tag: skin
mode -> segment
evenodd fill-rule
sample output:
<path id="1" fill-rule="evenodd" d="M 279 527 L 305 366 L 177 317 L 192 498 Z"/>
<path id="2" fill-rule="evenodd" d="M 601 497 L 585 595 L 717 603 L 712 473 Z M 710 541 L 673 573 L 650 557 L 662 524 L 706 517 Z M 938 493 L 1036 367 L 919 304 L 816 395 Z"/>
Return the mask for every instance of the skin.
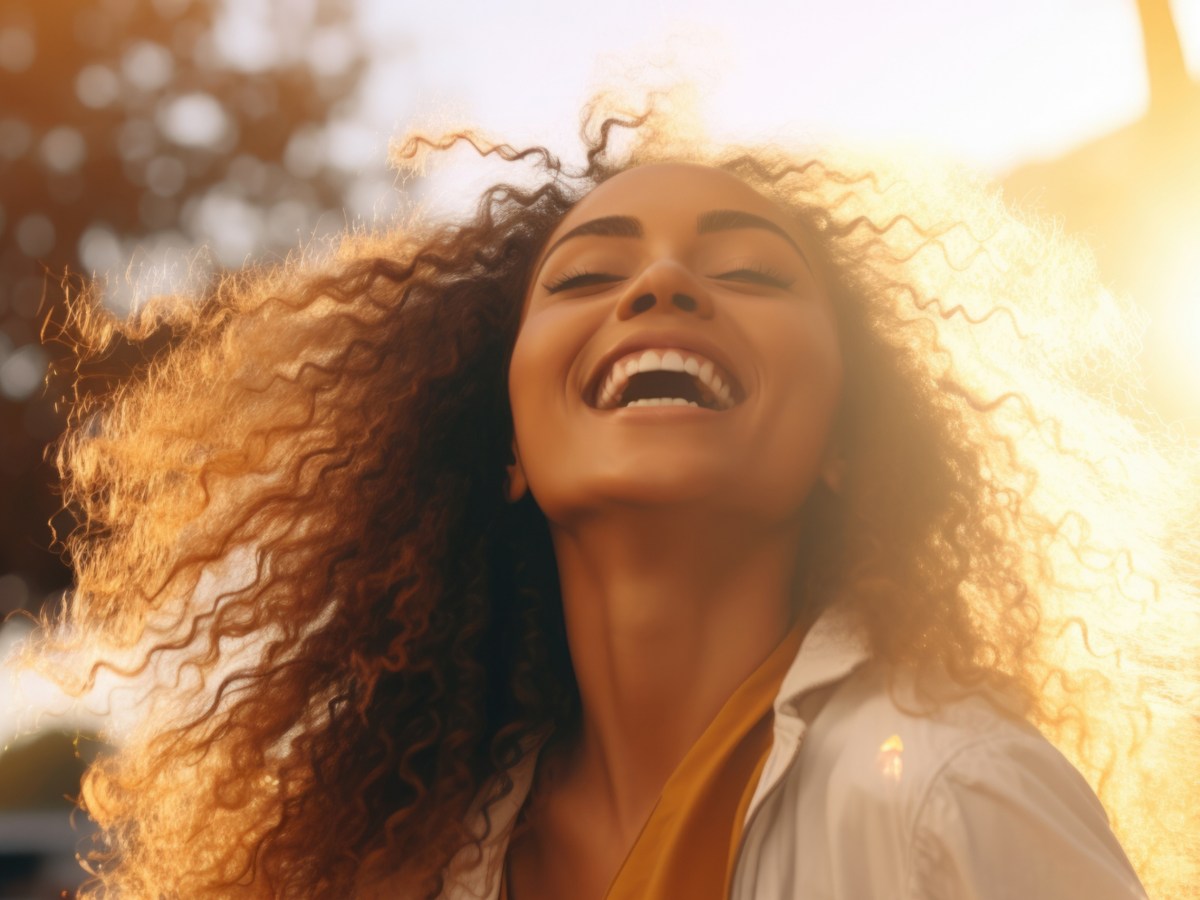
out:
<path id="1" fill-rule="evenodd" d="M 526 297 L 508 381 L 514 423 L 513 464 L 509 469 L 509 500 L 531 492 L 549 521 L 560 577 L 570 651 L 582 698 L 580 738 L 553 758 L 541 757 L 526 822 L 508 850 L 512 893 L 519 900 L 557 897 L 602 898 L 646 820 L 667 778 L 734 691 L 769 654 L 789 629 L 804 503 L 820 479 L 836 491 L 841 468 L 829 434 L 841 391 L 843 372 L 833 308 L 802 231 L 785 209 L 725 172 L 692 164 L 653 164 L 627 171 L 598 186 L 572 209 L 547 241 Z M 706 338 L 720 348 L 740 383 L 741 403 L 724 413 L 676 407 L 601 411 L 586 396 L 600 363 L 619 341 L 659 329 Z M 698 216 L 713 210 L 746 211 L 777 225 L 783 235 L 758 226 L 697 233 Z M 642 237 L 584 235 L 557 242 L 584 222 L 618 214 L 641 222 Z M 580 271 L 614 276 L 553 293 L 546 286 Z M 791 282 L 787 288 L 766 284 L 743 267 L 764 264 Z"/>

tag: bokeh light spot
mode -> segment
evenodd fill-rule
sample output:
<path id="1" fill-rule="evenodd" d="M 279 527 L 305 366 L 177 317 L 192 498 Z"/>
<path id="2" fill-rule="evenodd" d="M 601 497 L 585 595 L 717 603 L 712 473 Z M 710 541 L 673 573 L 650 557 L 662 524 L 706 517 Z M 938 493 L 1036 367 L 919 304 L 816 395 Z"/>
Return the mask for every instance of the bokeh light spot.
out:
<path id="1" fill-rule="evenodd" d="M 148 41 L 142 41 L 134 44 L 126 51 L 122 59 L 122 72 L 125 78 L 132 86 L 146 93 L 151 93 L 159 90 L 169 83 L 174 71 L 174 63 L 170 52 L 160 44 Z"/>
<path id="2" fill-rule="evenodd" d="M 18 119 L 0 119 L 0 157 L 9 160 L 16 160 L 27 152 L 33 141 L 33 132 L 31 127 L 25 122 Z"/>
<path id="3" fill-rule="evenodd" d="M 232 266 L 242 265 L 257 248 L 264 226 L 262 211 L 256 206 L 245 201 L 232 185 L 224 184 L 212 189 L 191 211 L 189 228 L 196 238 L 209 244 L 217 258 L 223 265 Z"/>
<path id="4" fill-rule="evenodd" d="M 260 193 L 264 190 L 268 176 L 267 167 L 257 158 L 248 154 L 241 154 L 231 161 L 228 168 L 228 176 L 239 191 L 248 196 Z"/>
<path id="5" fill-rule="evenodd" d="M 205 92 L 193 92 L 170 99 L 160 107 L 158 118 L 159 127 L 167 138 L 180 145 L 194 147 L 212 146 L 218 144 L 227 134 L 231 124 L 226 113 L 215 97 Z"/>
<path id="6" fill-rule="evenodd" d="M 128 162 L 138 162 L 149 158 L 157 148 L 157 131 L 152 123 L 144 119 L 132 119 L 122 125 L 117 135 L 117 148 L 122 159 Z"/>
<path id="7" fill-rule="evenodd" d="M 385 222 L 398 213 L 401 195 L 395 188 L 393 182 L 386 175 L 372 178 L 358 178 L 346 191 L 345 209 L 355 219 L 368 222 Z"/>
<path id="8" fill-rule="evenodd" d="M 104 65 L 95 64 L 86 66 L 78 73 L 75 83 L 76 95 L 85 106 L 95 109 L 105 108 L 115 102 L 120 94 L 120 83 L 112 69 Z"/>
<path id="9" fill-rule="evenodd" d="M 307 54 L 309 65 L 321 77 L 335 77 L 347 71 L 355 58 L 355 49 L 352 36 L 346 29 L 336 28 L 322 28 L 316 30 L 309 45 Z"/>
<path id="10" fill-rule="evenodd" d="M 77 129 L 67 126 L 60 126 L 50 130 L 43 137 L 39 146 L 41 160 L 45 166 L 55 172 L 64 173 L 74 172 L 83 164 L 87 154 L 87 145 L 82 135 Z"/>
<path id="11" fill-rule="evenodd" d="M 17 245 L 26 256 L 37 259 L 45 256 L 53 250 L 56 240 L 56 231 L 52 221 L 45 215 L 37 213 L 25 216 L 18 222 L 15 230 Z"/>
<path id="12" fill-rule="evenodd" d="M 271 207 L 267 217 L 267 231 L 269 239 L 275 244 L 284 245 L 297 242 L 298 238 L 309 228 L 309 217 L 308 208 L 304 203 L 288 199 L 280 202 Z"/>
<path id="13" fill-rule="evenodd" d="M 48 360 L 43 350 L 35 344 L 28 344 L 13 351 L 0 365 L 0 394 L 13 401 L 22 401 L 30 397 L 40 385 L 45 374 Z"/>
<path id="14" fill-rule="evenodd" d="M 298 178 L 310 178 L 316 176 L 324 164 L 326 156 L 324 146 L 323 133 L 318 129 L 311 126 L 304 126 L 293 133 L 287 144 L 284 155 L 284 165 L 291 174 Z"/>
<path id="15" fill-rule="evenodd" d="M 372 129 L 360 122 L 344 119 L 331 121 L 327 128 L 328 140 L 328 158 L 330 163 L 343 171 L 354 172 L 368 167 L 385 153 L 382 147 L 383 143 Z"/>
<path id="16" fill-rule="evenodd" d="M 258 119 L 263 118 L 277 111 L 279 103 L 278 93 L 272 84 L 247 84 L 240 87 L 235 96 L 235 101 L 238 107 L 251 119 Z"/>
<path id="17" fill-rule="evenodd" d="M 242 0 L 242 2 L 225 4 L 221 14 L 214 25 L 213 33 L 215 49 L 221 62 L 248 72 L 264 71 L 273 67 L 279 60 L 281 53 L 277 22 L 272 22 L 271 5 L 260 0 Z"/>
<path id="18" fill-rule="evenodd" d="M 169 156 L 157 156 L 147 165 L 145 178 L 147 186 L 156 194 L 161 197 L 171 197 L 178 193 L 183 187 L 187 179 L 187 169 L 179 159 Z"/>
<path id="19" fill-rule="evenodd" d="M 106 223 L 95 223 L 85 230 L 79 241 L 79 255 L 86 269 L 90 272 L 102 275 L 116 268 L 122 261 L 122 247 L 116 234 Z"/>
<path id="20" fill-rule="evenodd" d="M 106 279 L 102 302 L 118 316 L 126 316 L 141 306 L 151 297 L 195 295 L 211 273 L 211 261 L 205 254 L 196 252 L 194 240 L 174 230 L 160 232 L 151 240 L 142 240 L 133 245 L 132 253 L 127 260 L 122 253 L 120 265 L 122 277 Z"/>
<path id="21" fill-rule="evenodd" d="M 0 29 L 0 67 L 14 73 L 23 72 L 30 68 L 36 57 L 36 44 L 33 34 L 25 28 L 11 26 Z"/>

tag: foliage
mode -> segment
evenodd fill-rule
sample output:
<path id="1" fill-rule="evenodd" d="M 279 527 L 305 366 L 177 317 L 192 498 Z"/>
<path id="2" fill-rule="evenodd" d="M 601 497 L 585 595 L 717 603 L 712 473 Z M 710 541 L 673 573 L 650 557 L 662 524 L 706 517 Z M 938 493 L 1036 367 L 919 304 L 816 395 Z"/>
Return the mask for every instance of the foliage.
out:
<path id="1" fill-rule="evenodd" d="M 365 60 L 352 33 L 352 11 L 346 0 L 314 0 L 307 8 L 265 0 L 224 8 L 199 0 L 74 0 L 67 4 L 8 0 L 0 5 L 0 335 L 0 495 L 6 504 L 0 535 L 0 613 L 37 605 L 41 596 L 64 585 L 70 576 L 54 554 L 48 523 L 58 507 L 42 448 L 57 437 L 63 424 L 53 390 L 42 389 L 43 376 L 63 350 L 38 344 L 39 323 L 48 319 L 51 336 L 64 317 L 63 274 L 106 279 L 106 302 L 121 311 L 148 293 L 198 291 L 223 268 L 284 254 L 321 230 L 343 227 L 343 199 L 355 173 L 336 165 L 327 152 L 331 130 L 347 120 Z M 104 373 L 118 374 L 141 362 L 147 349 L 118 344 L 105 362 Z M 170 343 L 166 333 L 148 349 Z"/>

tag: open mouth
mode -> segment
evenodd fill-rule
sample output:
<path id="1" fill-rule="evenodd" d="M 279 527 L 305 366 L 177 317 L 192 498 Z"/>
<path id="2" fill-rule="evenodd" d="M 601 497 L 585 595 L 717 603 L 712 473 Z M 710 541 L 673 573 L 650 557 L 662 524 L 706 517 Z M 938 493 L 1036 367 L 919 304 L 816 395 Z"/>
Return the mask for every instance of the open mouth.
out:
<path id="1" fill-rule="evenodd" d="M 591 405 L 600 410 L 652 406 L 690 406 L 718 412 L 731 408 L 742 401 L 741 388 L 729 373 L 707 358 L 695 352 L 665 348 L 634 351 L 619 359 L 600 376 L 589 392 Z"/>

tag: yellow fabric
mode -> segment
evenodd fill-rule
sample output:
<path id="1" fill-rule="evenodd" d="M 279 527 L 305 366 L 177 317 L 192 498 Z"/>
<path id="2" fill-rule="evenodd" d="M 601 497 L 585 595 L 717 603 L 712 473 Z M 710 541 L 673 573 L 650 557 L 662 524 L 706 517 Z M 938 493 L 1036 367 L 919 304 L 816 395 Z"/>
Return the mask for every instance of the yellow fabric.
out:
<path id="1" fill-rule="evenodd" d="M 742 822 L 771 745 L 773 720 L 772 705 L 784 677 L 798 651 L 804 632 L 797 624 L 730 697 L 666 782 L 655 806 L 607 892 L 605 900 L 723 900 L 728 894 L 728 886 L 741 835 Z M 507 878 L 502 879 L 500 900 L 508 900 Z"/>
<path id="2" fill-rule="evenodd" d="M 773 699 L 802 642 L 803 631 L 796 625 L 727 701 L 667 781 L 657 803 L 607 893 L 605 900 L 674 900 L 678 898 L 723 900 L 727 895 L 726 887 L 741 834 L 741 821 L 755 786 L 753 776 L 760 772 L 771 745 Z"/>

